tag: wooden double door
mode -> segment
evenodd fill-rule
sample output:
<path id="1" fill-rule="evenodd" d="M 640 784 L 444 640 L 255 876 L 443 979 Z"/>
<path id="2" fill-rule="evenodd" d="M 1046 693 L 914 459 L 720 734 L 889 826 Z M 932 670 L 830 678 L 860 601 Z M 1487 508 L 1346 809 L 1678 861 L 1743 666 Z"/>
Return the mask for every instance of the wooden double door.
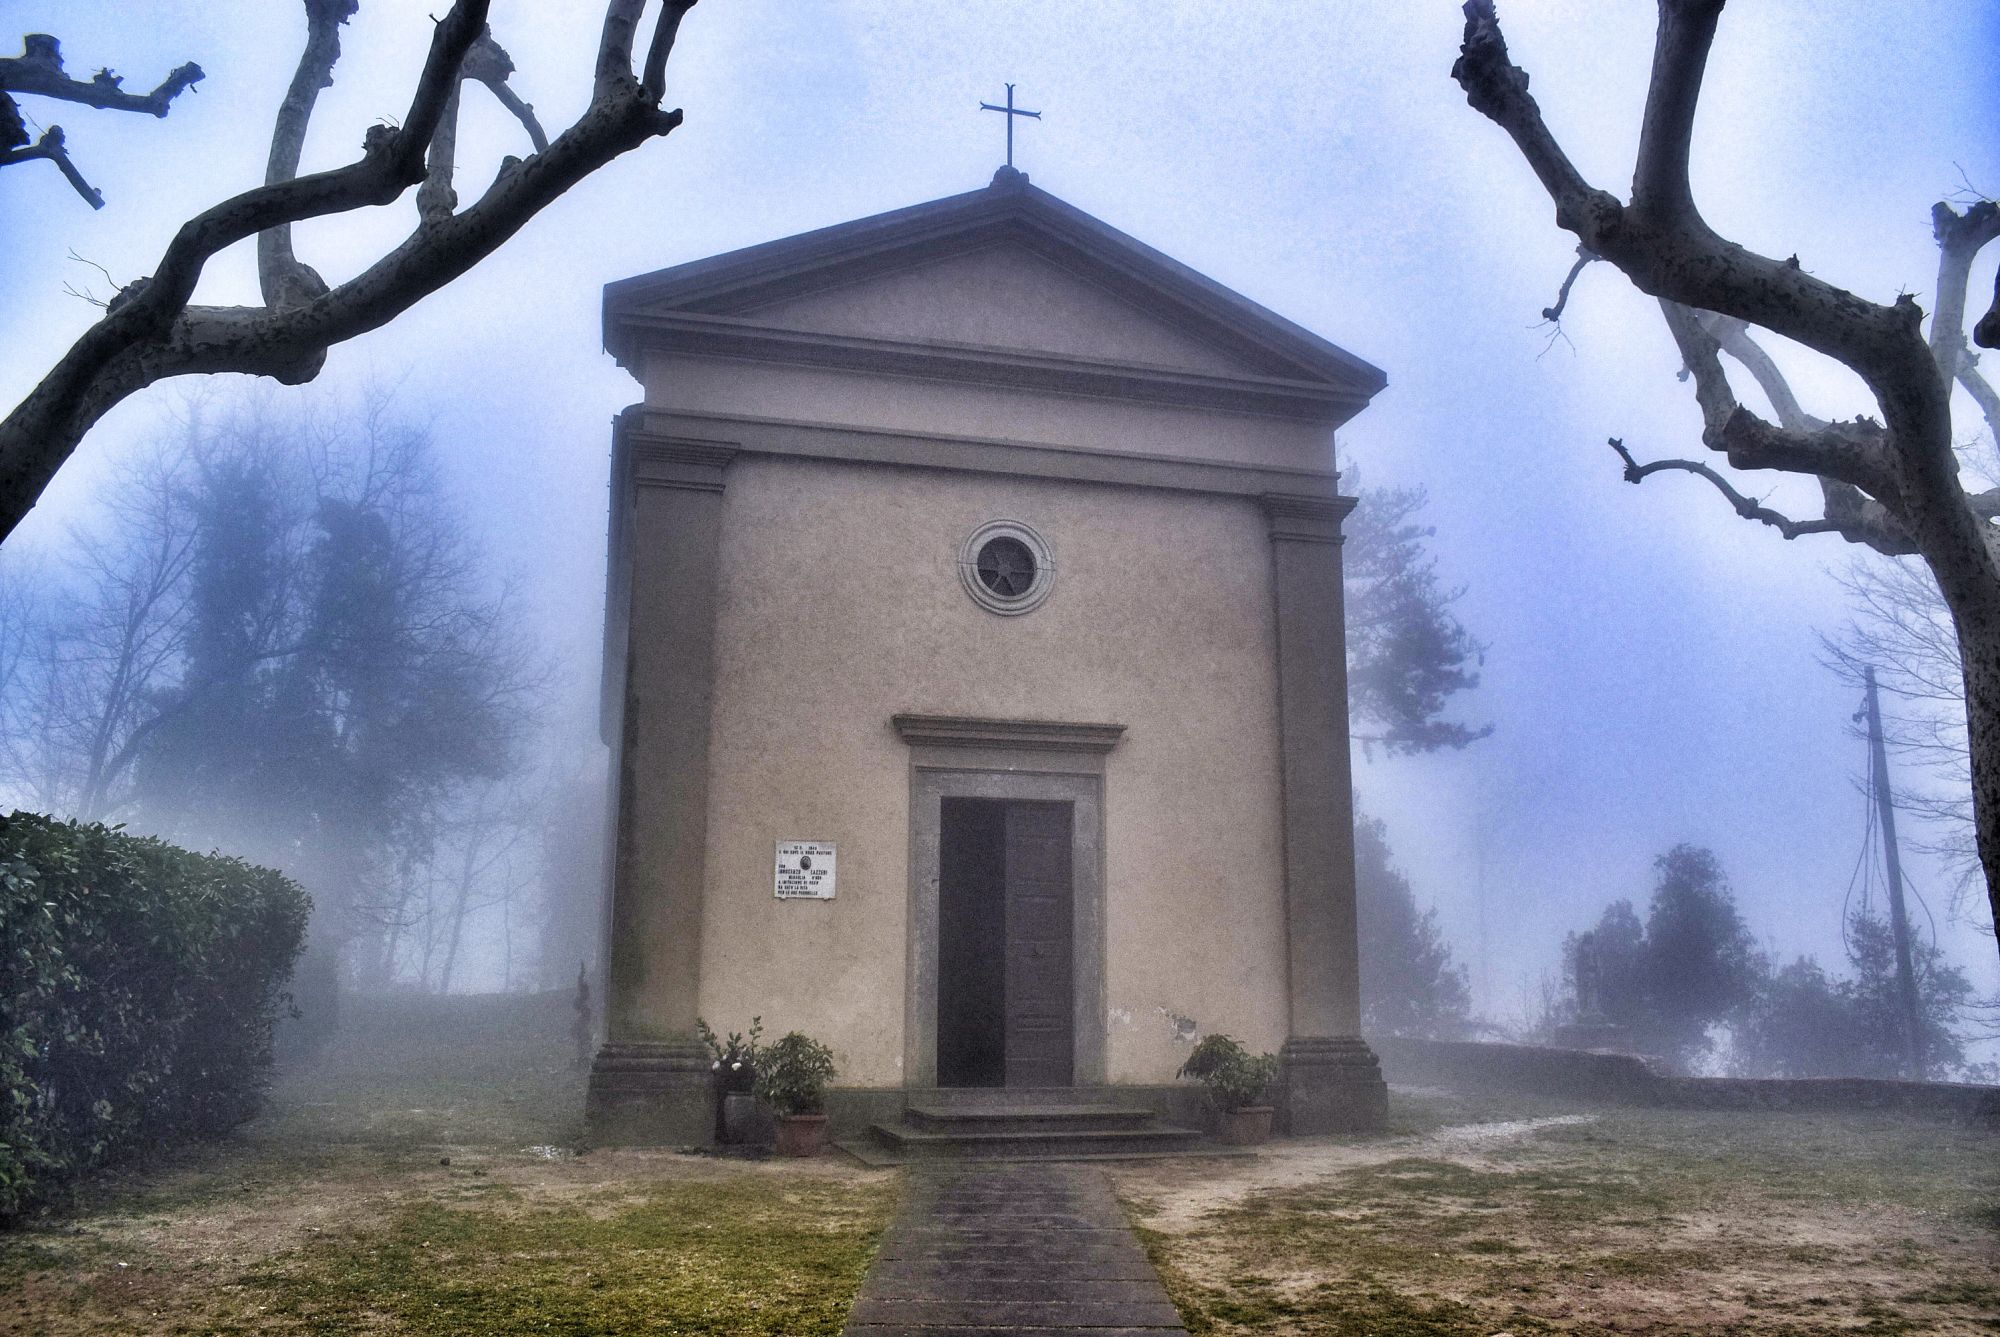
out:
<path id="1" fill-rule="evenodd" d="M 1063 802 L 944 797 L 940 816 L 937 1080 L 941 1086 L 1062 1087 L 1074 1079 L 1074 904 L 1072 870 L 1072 804 Z"/>

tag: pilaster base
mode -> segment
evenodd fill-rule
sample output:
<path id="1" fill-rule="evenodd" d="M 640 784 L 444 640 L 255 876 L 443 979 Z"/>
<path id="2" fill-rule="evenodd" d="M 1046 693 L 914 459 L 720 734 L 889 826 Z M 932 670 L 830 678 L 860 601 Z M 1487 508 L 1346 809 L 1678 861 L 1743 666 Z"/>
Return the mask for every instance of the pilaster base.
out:
<path id="1" fill-rule="evenodd" d="M 590 1072 L 585 1111 L 586 1136 L 594 1145 L 709 1147 L 716 1141 L 716 1094 L 710 1056 L 704 1047 L 691 1039 L 648 1043 L 606 1043 L 597 1052 Z"/>
<path id="2" fill-rule="evenodd" d="M 1287 1040 L 1280 1051 L 1281 1073 L 1277 1117 L 1280 1130 L 1295 1137 L 1327 1133 L 1380 1131 L 1387 1118 L 1387 1093 L 1376 1056 L 1359 1036 L 1340 1037 L 1295 1037 Z"/>

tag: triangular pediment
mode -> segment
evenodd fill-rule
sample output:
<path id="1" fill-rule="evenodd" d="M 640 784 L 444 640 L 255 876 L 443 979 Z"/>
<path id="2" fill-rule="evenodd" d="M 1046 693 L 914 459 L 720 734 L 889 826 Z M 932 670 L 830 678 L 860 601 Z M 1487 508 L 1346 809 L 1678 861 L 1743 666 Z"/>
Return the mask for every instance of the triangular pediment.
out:
<path id="1" fill-rule="evenodd" d="M 1386 381 L 1379 369 L 1002 170 L 991 187 L 614 283 L 605 289 L 606 346 L 628 367 L 645 347 L 1017 381 L 1124 394 L 1205 399 L 1218 404 L 1341 419 L 1357 411 Z"/>
<path id="2" fill-rule="evenodd" d="M 731 313 L 783 328 L 880 339 L 964 345 L 1093 359 L 1216 375 L 1284 375 L 1293 370 L 1261 350 L 1204 339 L 1168 319 L 1158 308 L 1147 310 L 1016 238 Z"/>

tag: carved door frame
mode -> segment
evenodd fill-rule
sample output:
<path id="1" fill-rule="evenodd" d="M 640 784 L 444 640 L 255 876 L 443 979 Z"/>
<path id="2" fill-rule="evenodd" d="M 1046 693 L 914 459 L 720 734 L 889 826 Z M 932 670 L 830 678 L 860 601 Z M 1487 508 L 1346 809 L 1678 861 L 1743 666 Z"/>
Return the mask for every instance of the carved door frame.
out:
<path id="1" fill-rule="evenodd" d="M 911 1089 L 936 1086 L 939 946 L 938 907 L 942 800 L 947 797 L 1057 802 L 1071 805 L 1073 1025 L 1074 1086 L 1100 1085 L 1106 1081 L 1107 1014 L 1105 988 L 1106 925 L 1104 811 L 1105 757 L 1123 733 L 1123 726 L 897 715 L 892 724 L 911 749 L 909 883 L 903 1084 Z"/>

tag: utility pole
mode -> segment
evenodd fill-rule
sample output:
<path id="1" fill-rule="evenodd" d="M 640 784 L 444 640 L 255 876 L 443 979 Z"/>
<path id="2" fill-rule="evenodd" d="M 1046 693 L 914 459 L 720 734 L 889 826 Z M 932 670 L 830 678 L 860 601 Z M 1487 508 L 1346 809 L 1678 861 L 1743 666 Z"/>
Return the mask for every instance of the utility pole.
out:
<path id="1" fill-rule="evenodd" d="M 1920 1081 L 1926 1076 L 1921 1052 L 1920 1008 L 1914 972 L 1894 814 L 1874 669 L 1865 667 L 1866 707 L 1872 762 L 1872 787 L 1876 798 L 1883 844 L 1903 1027 L 1907 1077 Z"/>

